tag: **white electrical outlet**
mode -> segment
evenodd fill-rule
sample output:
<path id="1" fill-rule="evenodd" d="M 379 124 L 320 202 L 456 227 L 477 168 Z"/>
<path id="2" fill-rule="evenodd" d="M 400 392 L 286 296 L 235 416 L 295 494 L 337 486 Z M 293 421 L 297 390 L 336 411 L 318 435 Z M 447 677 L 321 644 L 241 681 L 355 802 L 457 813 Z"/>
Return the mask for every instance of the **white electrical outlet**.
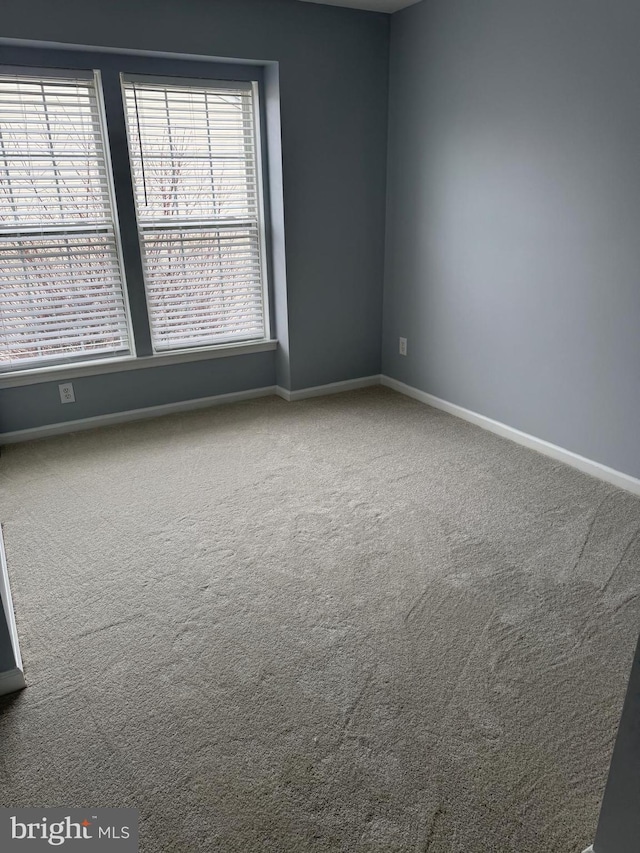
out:
<path id="1" fill-rule="evenodd" d="M 407 356 L 407 338 L 403 337 L 399 337 L 399 354 L 403 356 Z"/>
<path id="2" fill-rule="evenodd" d="M 75 396 L 72 382 L 67 383 L 59 385 L 59 391 L 61 402 L 62 404 L 75 402 Z"/>

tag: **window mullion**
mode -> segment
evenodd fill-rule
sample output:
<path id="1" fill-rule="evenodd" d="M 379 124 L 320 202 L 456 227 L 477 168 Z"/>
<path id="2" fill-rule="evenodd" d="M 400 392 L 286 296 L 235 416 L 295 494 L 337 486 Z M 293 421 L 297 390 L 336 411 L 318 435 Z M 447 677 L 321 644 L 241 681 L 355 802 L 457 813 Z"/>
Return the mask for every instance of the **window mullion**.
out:
<path id="1" fill-rule="evenodd" d="M 119 225 L 121 248 L 126 277 L 130 311 L 137 356 L 148 356 L 153 353 L 146 296 L 144 283 L 143 264 L 138 233 L 138 226 L 135 205 L 131 166 L 128 147 L 127 132 L 120 79 L 118 72 L 104 71 L 102 75 L 102 88 L 107 135 L 109 142 L 113 181 Z"/>

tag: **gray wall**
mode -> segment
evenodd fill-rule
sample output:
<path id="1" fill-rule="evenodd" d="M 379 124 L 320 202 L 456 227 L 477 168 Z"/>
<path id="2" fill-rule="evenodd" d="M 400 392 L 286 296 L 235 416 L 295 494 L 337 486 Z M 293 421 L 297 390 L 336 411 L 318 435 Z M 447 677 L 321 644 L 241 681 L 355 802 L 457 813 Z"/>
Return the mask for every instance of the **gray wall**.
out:
<path id="1" fill-rule="evenodd" d="M 289 360 L 279 375 L 290 374 L 290 387 L 296 389 L 380 372 L 381 313 L 384 224 L 389 16 L 283 0 L 57 0 L 54 15 L 49 0 L 23 0 L 3 7 L 1 37 L 279 62 L 282 126 L 284 204 L 288 298 Z M 276 355 L 267 353 L 73 380 L 78 404 L 61 407 L 57 395 L 58 381 L 0 391 L 0 432 L 66 420 L 274 384 L 276 380 Z"/>
<path id="2" fill-rule="evenodd" d="M 639 4 L 633 0 L 605 3 L 600 0 L 427 0 L 392 16 L 386 276 L 384 302 L 383 372 L 416 387 L 632 475 L 640 477 L 640 213 Z M 408 357 L 398 356 L 398 336 L 408 336 Z"/>
<path id="3" fill-rule="evenodd" d="M 602 805 L 594 847 L 595 853 L 637 853 L 640 839 L 640 640 L 635 655 L 612 759 L 609 776 Z"/>
<path id="4" fill-rule="evenodd" d="M 61 379 L 52 382 L 9 388 L 0 391 L 0 434 L 22 429 L 38 427 L 48 424 L 143 408 L 218 394 L 224 394 L 272 385 L 275 381 L 274 362 L 275 353 L 273 351 L 211 360 L 206 360 L 92 376 L 73 377 L 73 383 L 76 400 L 75 404 L 61 405 L 58 388 Z"/>

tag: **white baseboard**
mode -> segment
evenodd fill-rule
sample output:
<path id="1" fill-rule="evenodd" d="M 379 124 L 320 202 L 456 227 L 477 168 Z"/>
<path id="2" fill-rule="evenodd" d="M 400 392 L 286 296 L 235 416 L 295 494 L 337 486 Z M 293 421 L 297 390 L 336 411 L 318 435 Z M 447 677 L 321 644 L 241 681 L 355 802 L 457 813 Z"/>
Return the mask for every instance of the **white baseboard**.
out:
<path id="1" fill-rule="evenodd" d="M 551 443 L 459 406 L 446 401 L 387 376 L 381 375 L 381 384 L 405 395 L 479 426 L 484 429 L 513 441 L 543 454 L 636 495 L 640 495 L 640 480 Z"/>
<path id="2" fill-rule="evenodd" d="M 104 426 L 160 416 L 173 413 L 182 412 L 242 401 L 277 394 L 276 386 L 265 386 L 265 387 L 178 402 L 102 415 L 10 432 L 0 433 L 0 444 L 15 443 Z"/>
<path id="3" fill-rule="evenodd" d="M 314 386 L 298 390 L 290 391 L 280 387 L 277 388 L 277 394 L 284 399 L 291 402 L 313 397 L 329 395 L 367 387 L 380 385 L 381 379 L 380 375 L 372 375 L 370 376 L 336 382 L 318 386 Z"/>
<path id="4" fill-rule="evenodd" d="M 24 689 L 27 685 L 22 670 L 17 668 L 3 672 L 0 672 L 0 696 L 18 691 Z"/>
<path id="5" fill-rule="evenodd" d="M 594 853 L 594 850 L 593 845 L 592 845 L 587 848 L 587 849 L 582 852 L 584 853 Z"/>

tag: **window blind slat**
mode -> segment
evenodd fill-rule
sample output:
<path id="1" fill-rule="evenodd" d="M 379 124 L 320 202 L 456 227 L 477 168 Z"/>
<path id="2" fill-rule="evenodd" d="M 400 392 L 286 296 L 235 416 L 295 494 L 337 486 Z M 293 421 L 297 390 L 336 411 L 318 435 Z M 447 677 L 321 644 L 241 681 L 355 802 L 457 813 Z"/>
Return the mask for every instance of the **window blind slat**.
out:
<path id="1" fill-rule="evenodd" d="M 129 353 L 130 349 L 123 281 L 111 199 L 109 170 L 105 153 L 96 81 L 91 79 L 2 75 L 0 79 L 0 369 L 17 369 L 62 360 Z"/>

